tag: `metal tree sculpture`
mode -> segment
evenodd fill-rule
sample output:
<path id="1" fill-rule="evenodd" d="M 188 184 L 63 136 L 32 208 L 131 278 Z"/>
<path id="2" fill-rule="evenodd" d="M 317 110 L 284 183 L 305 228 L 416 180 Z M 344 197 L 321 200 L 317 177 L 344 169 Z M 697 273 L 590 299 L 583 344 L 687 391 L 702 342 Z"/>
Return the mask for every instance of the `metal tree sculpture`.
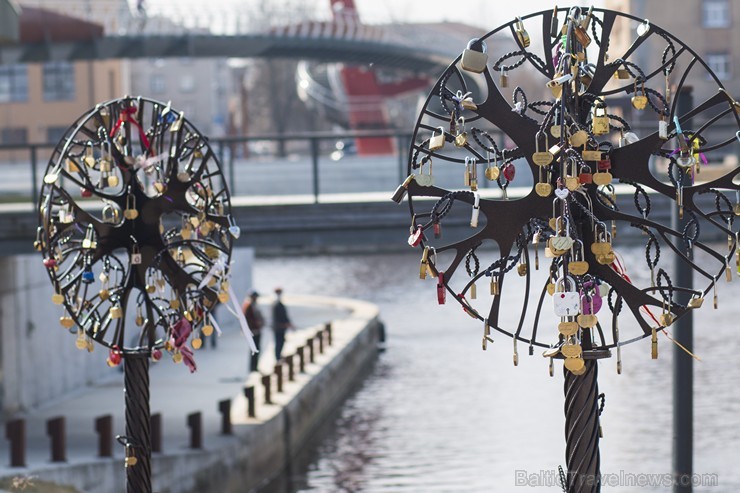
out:
<path id="1" fill-rule="evenodd" d="M 219 164 L 205 137 L 168 104 L 140 98 L 125 97 L 98 105 L 69 128 L 53 152 L 46 171 L 39 204 L 39 225 L 35 247 L 43 253 L 44 263 L 55 290 L 52 301 L 65 307 L 59 323 L 77 336 L 77 348 L 92 351 L 96 342 L 109 348 L 107 363 L 113 367 L 126 360 L 127 466 L 131 491 L 149 491 L 149 461 L 148 358 L 160 360 L 163 348 L 171 353 L 175 362 L 183 361 L 194 372 L 196 368 L 193 352 L 214 329 L 209 313 L 216 302 L 236 301 L 228 283 L 232 245 L 239 232 L 230 215 L 230 197 Z"/>
<path id="2" fill-rule="evenodd" d="M 595 427 L 596 361 L 629 343 L 649 336 L 653 337 L 653 357 L 657 357 L 657 333 L 694 308 L 713 290 L 721 277 L 733 278 L 730 264 L 739 246 L 734 217 L 739 215 L 737 168 L 703 183 L 699 173 L 708 156 L 715 156 L 740 139 L 740 107 L 701 58 L 673 35 L 643 19 L 613 11 L 575 8 L 530 14 L 510 22 L 473 41 L 442 75 L 419 114 L 408 162 L 409 176 L 392 197 L 399 203 L 407 193 L 412 219 L 409 244 L 423 250 L 419 277 L 436 276 L 438 303 L 444 303 L 448 292 L 483 328 L 483 350 L 491 339 L 491 328 L 514 339 L 514 364 L 518 364 L 517 341 L 544 348 L 549 359 L 563 359 L 566 370 L 566 407 L 576 411 L 567 422 L 569 470 L 585 474 L 598 472 L 598 438 Z M 619 223 L 642 231 L 646 239 L 645 286 L 629 276 L 613 245 Z M 518 325 L 509 327 L 500 326 L 504 280 L 515 269 L 526 284 Z M 706 77 L 717 83 L 718 93 L 686 111 L 672 94 L 682 93 L 690 77 Z M 444 244 L 443 222 L 458 204 L 470 206 L 473 235 Z M 675 285 L 661 262 L 670 254 L 688 264 L 707 284 L 701 288 Z M 687 223 L 682 230 L 672 229 L 651 213 L 651 197 L 667 197 Z M 528 68 L 523 84 L 539 76 L 545 100 L 530 101 L 521 86 L 509 88 L 509 79 Z M 624 53 L 609 52 L 609 40 L 619 27 L 622 33 L 632 33 L 633 41 Z M 629 116 L 652 115 L 651 131 L 639 138 L 628 123 Z M 617 320 L 624 306 L 634 315 L 638 332 L 620 335 Z M 537 297 L 531 300 L 541 243 L 548 262 Z M 703 239 L 727 235 L 729 250 L 719 253 Z M 491 299 L 476 292 L 476 282 L 489 278 Z M 693 251 L 702 251 L 711 267 L 705 268 L 694 261 Z M 518 182 L 527 188 L 510 198 L 507 187 Z M 618 203 L 617 192 L 634 195 L 629 203 Z M 690 293 L 688 304 L 679 303 L 673 293 Z M 515 46 L 512 52 L 494 53 L 492 47 Z M 572 451 L 571 444 L 588 447 L 584 452 Z M 530 44 L 529 32 L 537 33 L 538 43 Z M 612 314 L 603 316 L 602 299 Z M 494 255 L 490 263 L 480 261 L 483 255 Z M 485 189 L 490 181 L 499 191 Z"/>

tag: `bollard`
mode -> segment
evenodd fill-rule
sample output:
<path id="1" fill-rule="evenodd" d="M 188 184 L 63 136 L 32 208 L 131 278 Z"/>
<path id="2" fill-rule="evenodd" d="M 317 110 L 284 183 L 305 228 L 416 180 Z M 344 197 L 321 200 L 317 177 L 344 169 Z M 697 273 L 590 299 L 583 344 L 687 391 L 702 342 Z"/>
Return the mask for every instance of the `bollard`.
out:
<path id="1" fill-rule="evenodd" d="M 288 380 L 292 382 L 295 378 L 295 374 L 293 361 L 294 359 L 294 355 L 290 355 L 285 358 L 285 359 L 288 366 Z"/>
<path id="2" fill-rule="evenodd" d="M 262 376 L 262 383 L 264 388 L 265 396 L 265 404 L 272 404 L 271 397 L 271 379 L 270 375 L 266 375 Z"/>
<path id="3" fill-rule="evenodd" d="M 6 422 L 6 437 L 10 442 L 10 467 L 26 467 L 25 462 L 26 434 L 25 419 L 17 419 Z"/>
<path id="4" fill-rule="evenodd" d="M 327 334 L 327 342 L 329 346 L 332 346 L 332 326 L 331 322 L 330 322 L 326 324 L 325 329 L 325 330 Z"/>
<path id="5" fill-rule="evenodd" d="M 98 434 L 98 457 L 112 457 L 112 444 L 113 436 L 112 415 L 104 415 L 95 419 L 95 430 Z"/>
<path id="6" fill-rule="evenodd" d="M 274 372 L 276 375 L 277 379 L 276 390 L 279 394 L 283 392 L 283 374 L 282 365 L 281 363 L 277 363 L 274 368 Z"/>
<path id="7" fill-rule="evenodd" d="M 162 417 L 160 412 L 155 414 L 151 415 L 150 421 L 151 435 L 151 451 L 153 452 L 162 453 Z"/>
<path id="8" fill-rule="evenodd" d="M 195 412 L 187 415 L 187 424 L 190 429 L 190 449 L 202 449 L 202 417 L 201 412 Z"/>
<path id="9" fill-rule="evenodd" d="M 221 434 L 226 435 L 230 435 L 233 433 L 231 419 L 230 420 L 231 403 L 231 399 L 226 399 L 218 402 L 218 409 L 221 414 Z"/>
<path id="10" fill-rule="evenodd" d="M 65 419 L 62 415 L 48 420 L 46 426 L 46 432 L 50 439 L 51 462 L 66 462 L 66 444 Z"/>
<path id="11" fill-rule="evenodd" d="M 309 350 L 309 362 L 314 364 L 315 358 L 314 337 L 307 339 L 306 345 L 308 346 Z"/>
<path id="12" fill-rule="evenodd" d="M 254 386 L 248 386 L 243 389 L 245 397 L 247 400 L 247 416 L 253 419 L 256 415 L 255 410 L 255 399 Z"/>
<path id="13" fill-rule="evenodd" d="M 324 352 L 324 334 L 323 330 L 319 330 L 318 332 L 317 330 L 316 336 L 315 336 L 318 341 L 318 348 L 319 354 L 323 354 Z"/>
<path id="14" fill-rule="evenodd" d="M 299 369 L 300 373 L 305 373 L 305 359 L 304 346 L 300 346 L 297 353 L 299 356 Z"/>

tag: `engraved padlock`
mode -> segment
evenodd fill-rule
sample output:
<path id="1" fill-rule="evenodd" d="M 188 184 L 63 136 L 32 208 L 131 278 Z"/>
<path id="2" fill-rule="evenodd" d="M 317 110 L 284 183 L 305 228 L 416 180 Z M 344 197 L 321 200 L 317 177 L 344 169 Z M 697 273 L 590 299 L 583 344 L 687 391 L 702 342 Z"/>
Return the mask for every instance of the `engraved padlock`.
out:
<path id="1" fill-rule="evenodd" d="M 592 128 L 592 133 L 597 136 L 601 135 L 605 135 L 609 133 L 610 129 L 610 123 L 608 115 L 607 115 L 605 106 L 601 105 L 595 105 L 592 110 L 592 118 L 591 122 Z"/>
<path id="2" fill-rule="evenodd" d="M 426 187 L 432 186 L 434 184 L 434 180 L 432 174 L 432 160 L 430 156 L 425 156 L 420 163 L 419 174 L 415 176 L 415 180 L 419 186 Z M 424 164 L 429 163 L 428 174 L 424 174 Z"/>
<path id="3" fill-rule="evenodd" d="M 485 41 L 478 38 L 473 38 L 468 43 L 467 47 L 463 52 L 461 61 L 461 65 L 464 70 L 476 73 L 481 73 L 486 69 L 487 61 L 488 61 L 487 48 Z"/>
<path id="4" fill-rule="evenodd" d="M 579 127 L 575 123 L 568 128 L 568 139 L 570 143 L 573 147 L 580 147 L 585 145 L 588 140 L 589 136 L 587 132 Z"/>
<path id="5" fill-rule="evenodd" d="M 580 298 L 579 294 L 576 290 L 576 284 L 573 278 L 569 276 L 565 276 L 558 279 L 555 284 L 555 290 L 553 294 L 553 306 L 555 315 L 562 317 L 574 317 L 579 314 L 580 306 Z"/>
<path id="6" fill-rule="evenodd" d="M 535 151 L 532 155 L 532 161 L 535 165 L 540 166 L 546 166 L 553 162 L 554 157 L 552 153 L 548 150 L 549 144 L 547 134 L 544 132 L 538 132 L 535 136 Z M 544 141 L 544 145 L 543 150 L 540 149 L 540 145 L 541 141 Z"/>
<path id="7" fill-rule="evenodd" d="M 589 265 L 584 256 L 584 251 L 583 242 L 577 238 L 572 245 L 570 258 L 568 264 L 568 273 L 573 275 L 580 276 L 586 274 L 589 269 Z"/>

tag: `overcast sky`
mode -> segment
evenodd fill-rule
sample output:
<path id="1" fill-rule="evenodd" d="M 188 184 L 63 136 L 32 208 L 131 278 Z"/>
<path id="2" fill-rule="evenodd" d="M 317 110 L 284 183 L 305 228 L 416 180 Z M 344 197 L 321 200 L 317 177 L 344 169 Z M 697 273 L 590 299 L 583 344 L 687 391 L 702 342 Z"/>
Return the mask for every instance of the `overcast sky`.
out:
<path id="1" fill-rule="evenodd" d="M 432 22 L 453 21 L 462 22 L 489 30 L 511 20 L 517 16 L 552 9 L 554 5 L 553 0 L 521 0 L 512 2 L 488 0 L 354 0 L 364 22 L 372 24 L 394 22 Z M 228 11 L 236 6 L 255 5 L 259 0 L 221 0 L 211 3 L 200 0 L 144 0 L 147 10 L 152 13 L 163 10 L 180 9 L 187 9 L 190 13 L 199 12 L 206 16 L 212 11 Z M 330 11 L 330 0 L 304 0 L 308 3 L 315 5 L 317 9 L 322 9 L 321 16 L 328 16 Z M 596 0 L 586 5 L 603 6 L 604 0 Z M 130 5 L 135 6 L 138 0 L 128 0 Z"/>

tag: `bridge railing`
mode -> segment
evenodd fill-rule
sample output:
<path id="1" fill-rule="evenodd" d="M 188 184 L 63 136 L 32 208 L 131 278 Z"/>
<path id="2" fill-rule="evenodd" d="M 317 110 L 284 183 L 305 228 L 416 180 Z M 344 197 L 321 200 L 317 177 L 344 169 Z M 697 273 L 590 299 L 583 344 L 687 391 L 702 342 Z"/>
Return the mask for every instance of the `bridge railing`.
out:
<path id="1" fill-rule="evenodd" d="M 336 133 L 313 133 L 215 138 L 210 139 L 210 144 L 221 161 L 224 175 L 232 195 L 241 198 L 246 204 L 295 203 L 315 203 L 347 199 L 348 195 L 359 201 L 365 194 L 375 192 L 391 193 L 406 176 L 408 153 L 411 137 L 410 133 L 390 130 Z M 36 203 L 47 163 L 55 144 L 0 145 L 0 203 L 17 202 Z M 355 145 L 356 138 L 369 139 L 391 139 L 393 150 L 392 154 L 363 156 L 356 154 Z M 435 166 L 433 172 L 437 183 L 448 188 L 462 187 L 463 167 L 453 165 Z M 709 167 L 722 168 L 737 166 L 738 160 L 734 147 L 728 147 L 724 156 L 713 156 Z M 532 186 L 532 175 L 522 168 L 517 172 L 514 186 Z M 648 127 L 634 129 L 642 136 L 655 129 Z M 502 135 L 493 132 L 493 137 L 500 146 L 504 144 Z M 483 187 L 496 185 L 482 179 L 479 184 Z M 517 168 L 525 166 L 524 160 L 516 160 Z"/>
<path id="2" fill-rule="evenodd" d="M 411 137 L 408 133 L 393 131 L 367 131 L 342 133 L 314 133 L 216 138 L 210 139 L 210 145 L 221 161 L 223 172 L 232 195 L 251 197 L 253 202 L 285 201 L 318 202 L 328 195 L 391 191 L 405 178 L 407 154 Z M 31 144 L 0 144 L 0 169 L 4 177 L 0 182 L 0 203 L 36 203 L 48 161 L 56 144 L 52 143 Z M 368 139 L 391 139 L 393 154 L 376 156 L 358 156 L 355 147 L 355 138 Z"/>

